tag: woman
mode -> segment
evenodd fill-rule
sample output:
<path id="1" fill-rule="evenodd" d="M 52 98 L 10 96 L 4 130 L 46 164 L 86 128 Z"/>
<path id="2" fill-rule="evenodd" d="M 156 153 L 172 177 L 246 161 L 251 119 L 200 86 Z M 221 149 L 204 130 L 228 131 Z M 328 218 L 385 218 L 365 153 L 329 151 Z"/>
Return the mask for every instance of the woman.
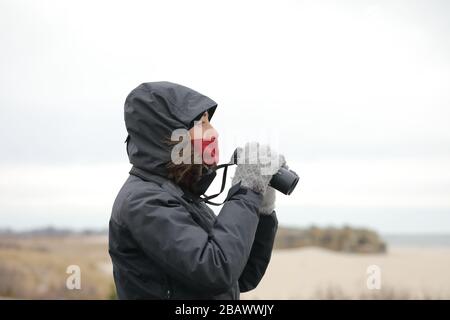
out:
<path id="1" fill-rule="evenodd" d="M 206 168 L 213 168 L 217 163 L 174 164 L 172 150 L 174 144 L 167 141 L 176 129 L 184 129 L 190 133 L 195 129 L 202 129 L 212 136 L 202 136 L 201 150 L 205 151 L 212 140 L 217 139 L 217 133 L 209 122 L 218 106 L 213 100 L 189 88 L 169 82 L 142 83 L 130 93 L 125 102 L 125 122 L 128 133 L 127 150 L 130 162 L 133 166 L 114 203 L 109 224 L 109 251 L 113 264 L 114 278 L 119 299 L 240 299 L 240 293 L 254 289 L 262 278 L 269 263 L 278 223 L 274 209 L 275 191 L 268 186 L 271 175 L 263 174 L 263 162 L 258 159 L 249 164 L 249 158 L 238 165 L 226 200 L 218 216 L 201 200 L 197 185 Z M 281 160 L 273 169 L 277 171 L 281 165 L 285 165 L 284 158 L 266 149 L 271 158 Z M 257 148 L 260 153 L 263 147 L 258 144 L 247 144 L 242 154 L 247 154 L 251 147 Z M 200 151 L 193 147 L 191 157 Z"/>

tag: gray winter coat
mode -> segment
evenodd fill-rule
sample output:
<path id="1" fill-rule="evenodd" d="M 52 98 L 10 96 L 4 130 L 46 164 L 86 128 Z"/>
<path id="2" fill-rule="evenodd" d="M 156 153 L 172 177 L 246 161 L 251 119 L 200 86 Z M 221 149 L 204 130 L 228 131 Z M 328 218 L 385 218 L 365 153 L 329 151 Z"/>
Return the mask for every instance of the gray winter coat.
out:
<path id="1" fill-rule="evenodd" d="M 270 259 L 278 223 L 275 212 L 267 216 L 259 215 L 258 210 L 262 200 L 261 194 L 236 184 L 229 190 L 226 201 L 218 215 L 196 197 L 183 191 L 179 186 L 167 178 L 166 164 L 170 159 L 170 152 L 163 140 L 176 128 L 191 128 L 194 120 L 199 118 L 208 109 L 211 118 L 217 106 L 213 100 L 189 88 L 169 82 L 142 83 L 128 95 L 125 104 L 125 123 L 129 134 L 127 150 L 132 167 L 130 175 L 119 192 L 113 206 L 109 227 L 109 251 L 113 264 L 113 273 L 119 299 L 240 299 L 240 292 L 250 291 L 257 286 L 264 274 Z"/>

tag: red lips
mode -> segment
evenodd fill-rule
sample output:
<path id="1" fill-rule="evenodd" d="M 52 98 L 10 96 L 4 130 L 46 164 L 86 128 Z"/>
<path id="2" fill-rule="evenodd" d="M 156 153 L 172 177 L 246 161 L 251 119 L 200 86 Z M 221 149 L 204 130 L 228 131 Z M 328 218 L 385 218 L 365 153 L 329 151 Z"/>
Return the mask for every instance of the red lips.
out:
<path id="1" fill-rule="evenodd" d="M 211 165 L 215 163 L 216 165 L 219 161 L 219 156 L 218 143 L 217 138 L 213 136 L 209 139 L 192 139 L 192 144 L 196 153 L 202 155 L 202 159 L 205 164 Z"/>

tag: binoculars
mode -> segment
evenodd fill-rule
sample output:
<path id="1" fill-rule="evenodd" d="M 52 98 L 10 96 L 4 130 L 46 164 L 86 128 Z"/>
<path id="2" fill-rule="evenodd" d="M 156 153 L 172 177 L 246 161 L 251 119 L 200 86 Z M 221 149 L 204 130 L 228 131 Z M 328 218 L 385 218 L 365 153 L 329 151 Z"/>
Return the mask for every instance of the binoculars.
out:
<path id="1" fill-rule="evenodd" d="M 286 195 L 290 195 L 295 188 L 299 180 L 299 176 L 292 170 L 281 167 L 277 173 L 273 175 L 268 185 Z"/>
<path id="2" fill-rule="evenodd" d="M 273 175 L 269 183 L 269 186 L 286 195 L 290 195 L 295 188 L 300 178 L 294 171 L 283 167 L 281 167 L 278 172 Z M 233 163 L 236 164 L 238 163 L 238 154 L 236 149 L 233 154 Z"/>

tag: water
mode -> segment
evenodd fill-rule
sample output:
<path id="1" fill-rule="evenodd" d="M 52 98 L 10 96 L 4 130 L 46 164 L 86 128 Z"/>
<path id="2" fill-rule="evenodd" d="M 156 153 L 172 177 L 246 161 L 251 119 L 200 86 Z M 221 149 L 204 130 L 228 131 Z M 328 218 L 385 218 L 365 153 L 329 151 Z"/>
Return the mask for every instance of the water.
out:
<path id="1" fill-rule="evenodd" d="M 381 236 L 387 243 L 389 247 L 450 247 L 450 234 L 382 234 Z"/>

